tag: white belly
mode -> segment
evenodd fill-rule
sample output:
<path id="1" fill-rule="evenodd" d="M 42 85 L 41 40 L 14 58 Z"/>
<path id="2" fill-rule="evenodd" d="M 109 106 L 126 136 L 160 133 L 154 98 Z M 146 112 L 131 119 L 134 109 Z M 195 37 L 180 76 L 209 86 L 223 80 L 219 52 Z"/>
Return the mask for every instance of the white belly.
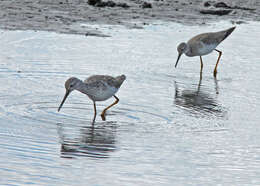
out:
<path id="1" fill-rule="evenodd" d="M 94 101 L 103 101 L 108 99 L 114 95 L 118 90 L 117 88 L 108 86 L 104 91 L 104 89 L 100 89 L 96 90 L 93 94 L 88 94 L 88 97 Z"/>
<path id="2" fill-rule="evenodd" d="M 202 42 L 202 47 L 199 47 L 198 52 L 200 56 L 209 54 L 210 53 L 218 46 L 215 44 L 203 44 Z"/>

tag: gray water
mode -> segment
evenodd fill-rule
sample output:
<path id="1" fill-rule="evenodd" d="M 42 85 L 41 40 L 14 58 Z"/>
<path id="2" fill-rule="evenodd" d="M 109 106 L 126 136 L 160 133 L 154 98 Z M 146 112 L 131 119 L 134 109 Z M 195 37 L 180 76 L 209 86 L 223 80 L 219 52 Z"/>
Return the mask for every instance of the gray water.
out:
<path id="1" fill-rule="evenodd" d="M 217 79 L 213 79 L 213 69 L 219 53 L 214 52 L 204 58 L 203 78 L 200 82 L 200 63 L 198 57 L 190 58 L 183 55 L 176 70 L 174 66 L 177 56 L 176 45 L 182 41 L 186 41 L 192 36 L 202 32 L 221 30 L 232 26 L 228 21 L 205 26 L 185 26 L 178 24 L 159 23 L 147 26 L 143 29 L 129 29 L 118 26 L 106 26 L 91 25 L 110 37 L 89 37 L 74 35 L 67 35 L 45 32 L 23 31 L 0 31 L 0 38 L 0 185 L 132 185 L 260 185 L 260 64 L 260 23 L 253 23 L 238 25 L 235 31 L 217 48 L 224 52 L 219 66 Z M 94 127 L 92 127 L 93 109 L 92 101 L 80 93 L 75 91 L 68 98 L 61 111 L 56 111 L 65 93 L 64 84 L 65 80 L 72 76 L 84 79 L 93 74 L 108 74 L 114 76 L 124 74 L 128 77 L 117 94 L 121 101 L 107 112 L 107 121 L 102 121 L 100 115 L 103 109 L 114 101 L 112 97 L 107 101 L 97 103 L 98 116 Z"/>

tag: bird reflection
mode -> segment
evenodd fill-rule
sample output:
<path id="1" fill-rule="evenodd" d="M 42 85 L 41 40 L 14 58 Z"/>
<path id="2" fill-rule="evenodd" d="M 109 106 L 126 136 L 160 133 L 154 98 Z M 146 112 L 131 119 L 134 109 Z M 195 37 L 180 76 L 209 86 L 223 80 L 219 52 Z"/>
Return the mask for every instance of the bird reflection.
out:
<path id="1" fill-rule="evenodd" d="M 198 113 L 202 115 L 202 116 L 206 116 L 213 115 L 219 117 L 224 117 L 225 113 L 223 107 L 219 104 L 218 104 L 216 99 L 213 96 L 213 95 L 205 91 L 203 91 L 201 86 L 202 82 L 202 77 L 201 75 L 198 85 L 196 89 L 187 89 L 181 90 L 178 85 L 179 84 L 175 81 L 174 83 L 175 87 L 175 96 L 174 103 L 181 108 L 197 116 Z M 216 78 L 214 79 L 216 95 L 220 93 L 219 92 L 218 82 Z"/>
<path id="2" fill-rule="evenodd" d="M 63 124 L 58 124 L 58 132 L 60 140 L 61 146 L 61 157 L 66 158 L 74 158 L 82 156 L 97 158 L 107 158 L 109 157 L 108 153 L 116 150 L 115 142 L 116 125 L 112 122 L 107 122 L 103 123 L 100 123 L 100 125 L 88 127 L 84 127 L 86 126 L 80 128 L 79 137 L 69 138 L 70 134 L 66 134 L 65 134 L 64 130 L 66 129 L 61 125 Z M 76 134 L 71 134 L 71 136 L 74 135 Z"/>

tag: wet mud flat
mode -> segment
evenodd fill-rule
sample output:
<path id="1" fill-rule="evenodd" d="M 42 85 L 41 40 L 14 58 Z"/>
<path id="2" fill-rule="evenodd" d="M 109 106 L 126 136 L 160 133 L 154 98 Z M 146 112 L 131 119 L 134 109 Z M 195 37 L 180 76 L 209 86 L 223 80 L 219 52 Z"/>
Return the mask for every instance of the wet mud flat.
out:
<path id="1" fill-rule="evenodd" d="M 5 0 L 0 0 L 0 28 L 11 30 L 37 30 L 52 31 L 61 33 L 93 35 L 102 36 L 101 32 L 97 30 L 82 26 L 81 23 L 107 24 L 118 25 L 124 25 L 131 28 L 141 28 L 145 25 L 158 21 L 177 22 L 192 25 L 204 24 L 215 21 L 224 20 L 230 20 L 236 23 L 242 23 L 249 20 L 260 21 L 260 1 L 254 0 L 249 1 L 237 0 L 210 1 L 192 0 L 153 0 L 149 1 L 141 0 L 115 0 L 111 1 L 103 0 L 31 0 L 17 0 L 13 1 Z"/>

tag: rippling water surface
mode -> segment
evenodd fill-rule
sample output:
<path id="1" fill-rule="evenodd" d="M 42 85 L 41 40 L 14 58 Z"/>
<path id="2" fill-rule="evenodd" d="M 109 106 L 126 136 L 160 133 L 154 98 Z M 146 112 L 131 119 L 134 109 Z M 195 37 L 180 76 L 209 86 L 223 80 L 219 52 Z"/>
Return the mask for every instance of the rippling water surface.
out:
<path id="1" fill-rule="evenodd" d="M 183 55 L 176 70 L 174 66 L 177 56 L 176 45 L 201 32 L 221 30 L 233 26 L 225 21 L 207 26 L 187 26 L 165 23 L 147 26 L 143 29 L 129 29 L 117 26 L 92 26 L 102 30 L 104 34 L 113 36 L 104 38 L 29 31 L 0 31 L 0 38 L 0 184 L 19 185 L 27 184 L 44 185 L 188 185 L 260 185 L 260 75 L 260 48 L 259 43 L 260 23 L 239 24 L 236 29 L 218 48 L 223 51 L 217 79 L 213 79 L 213 71 L 217 56 L 216 52 L 204 57 L 204 70 L 201 82 L 199 77 L 200 63 L 198 57 L 190 58 Z M 101 121 L 100 114 L 103 109 L 112 103 L 113 99 L 98 103 L 98 118 L 92 128 L 93 108 L 92 102 L 84 95 L 76 91 L 71 94 L 60 113 L 56 111 L 65 92 L 64 85 L 65 80 L 72 76 L 84 79 L 93 74 L 126 75 L 127 78 L 117 94 L 121 102 L 108 111 L 107 121 Z"/>

